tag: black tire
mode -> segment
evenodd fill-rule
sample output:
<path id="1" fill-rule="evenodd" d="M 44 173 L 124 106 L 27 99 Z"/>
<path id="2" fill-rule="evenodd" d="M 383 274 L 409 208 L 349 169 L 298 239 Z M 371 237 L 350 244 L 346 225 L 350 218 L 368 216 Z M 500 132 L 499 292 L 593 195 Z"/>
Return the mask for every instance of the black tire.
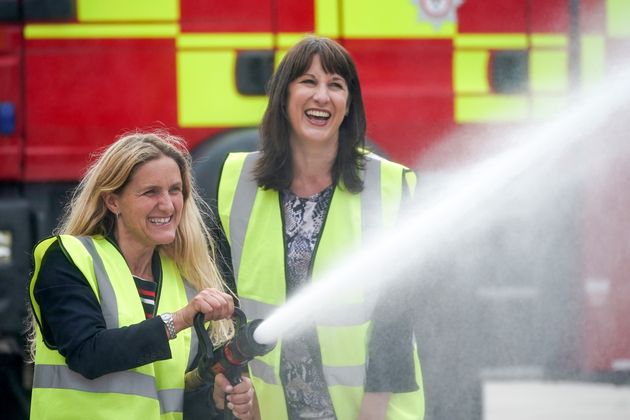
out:
<path id="1" fill-rule="evenodd" d="M 258 129 L 241 129 L 224 133 L 206 141 L 192 151 L 193 164 L 192 168 L 195 181 L 202 199 L 214 210 L 216 207 L 216 199 L 218 183 L 221 170 L 224 162 L 228 154 L 232 152 L 249 152 L 259 150 L 260 143 Z"/>

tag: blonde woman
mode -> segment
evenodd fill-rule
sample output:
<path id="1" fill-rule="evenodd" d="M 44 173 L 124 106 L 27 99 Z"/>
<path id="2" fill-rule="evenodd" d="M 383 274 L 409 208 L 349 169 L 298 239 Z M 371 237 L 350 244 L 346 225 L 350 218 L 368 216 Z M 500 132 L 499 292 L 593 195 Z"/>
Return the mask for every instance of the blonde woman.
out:
<path id="1" fill-rule="evenodd" d="M 232 388 L 223 375 L 217 375 L 215 383 L 194 392 L 185 392 L 184 376 L 196 363 L 196 338 L 191 327 L 195 313 L 204 312 L 206 321 L 212 321 L 215 344 L 225 341 L 232 332 L 230 317 L 234 308 L 233 300 L 217 271 L 213 256 L 214 245 L 203 222 L 200 203 L 191 179 L 190 158 L 182 139 L 162 132 L 134 133 L 121 137 L 97 158 L 77 188 L 56 235 L 39 243 L 34 252 L 35 267 L 30 286 L 30 297 L 36 326 L 34 379 L 31 412 L 31 419 L 171 419 L 192 418 L 198 413 L 207 419 L 220 414 L 223 392 L 228 392 L 229 408 L 241 419 L 251 418 L 253 392 L 248 378 L 240 384 Z"/>

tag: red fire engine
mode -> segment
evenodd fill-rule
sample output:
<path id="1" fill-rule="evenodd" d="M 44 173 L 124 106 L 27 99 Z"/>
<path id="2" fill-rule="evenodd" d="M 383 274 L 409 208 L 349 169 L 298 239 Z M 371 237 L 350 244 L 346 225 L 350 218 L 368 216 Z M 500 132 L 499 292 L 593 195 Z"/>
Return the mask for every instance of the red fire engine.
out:
<path id="1" fill-rule="evenodd" d="M 35 242 L 51 233 L 69 189 L 77 183 L 92 153 L 111 142 L 118 134 L 138 128 L 165 128 L 186 138 L 194 155 L 198 179 L 210 194 L 218 157 L 228 150 L 255 148 L 256 130 L 266 103 L 265 84 L 284 52 L 307 32 L 337 39 L 351 52 L 358 66 L 368 117 L 368 136 L 373 145 L 393 159 L 412 166 L 422 153 L 461 129 L 475 132 L 540 118 L 564 107 L 570 89 L 604 78 L 612 52 L 630 46 L 630 2 L 626 0 L 267 0 L 0 0 L 0 315 L 0 340 L 15 338 L 20 348 L 25 290 L 30 268 L 29 254 Z M 580 321 L 569 325 L 576 337 L 572 348 L 559 352 L 571 359 L 567 371 L 613 377 L 630 370 L 630 343 L 627 332 L 630 327 L 630 294 L 622 282 L 627 263 L 597 277 L 601 257 L 585 248 L 587 270 L 592 281 L 581 280 L 571 283 L 579 290 L 603 291 L 611 304 L 590 306 L 586 298 Z M 429 377 L 427 396 L 429 411 L 433 403 Z M 13 379 L 3 379 L 3 387 L 18 387 Z M 614 332 L 599 324 L 615 320 Z M 425 375 L 430 376 L 431 362 L 425 362 Z M 479 363 L 471 375 L 478 379 Z"/>

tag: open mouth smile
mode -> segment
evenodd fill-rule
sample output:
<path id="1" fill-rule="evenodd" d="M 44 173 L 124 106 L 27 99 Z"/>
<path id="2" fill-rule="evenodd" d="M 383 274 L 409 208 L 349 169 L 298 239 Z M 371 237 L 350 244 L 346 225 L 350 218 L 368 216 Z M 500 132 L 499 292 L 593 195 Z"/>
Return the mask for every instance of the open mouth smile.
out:
<path id="1" fill-rule="evenodd" d="M 305 114 L 308 120 L 316 124 L 320 125 L 328 121 L 331 117 L 331 113 L 327 111 L 321 110 L 310 109 L 305 111 Z"/>
<path id="2" fill-rule="evenodd" d="M 150 218 L 148 219 L 151 224 L 159 225 L 163 225 L 167 224 L 172 220 L 172 216 L 168 216 L 170 217 L 158 218 Z"/>

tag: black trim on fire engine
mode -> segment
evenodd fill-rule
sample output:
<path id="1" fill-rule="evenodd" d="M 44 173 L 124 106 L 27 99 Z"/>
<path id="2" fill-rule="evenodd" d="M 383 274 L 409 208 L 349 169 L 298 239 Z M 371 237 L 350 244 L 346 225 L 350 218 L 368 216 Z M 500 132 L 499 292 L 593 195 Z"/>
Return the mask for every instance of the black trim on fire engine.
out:
<path id="1" fill-rule="evenodd" d="M 20 19 L 20 15 L 19 0 L 5 0 L 0 2 L 0 22 L 6 22 L 17 21 Z"/>
<path id="2" fill-rule="evenodd" d="M 49 21 L 55 20 L 56 21 L 72 20 L 76 17 L 75 1 L 71 0 L 23 0 L 23 13 L 25 21 L 36 21 L 40 20 Z"/>

